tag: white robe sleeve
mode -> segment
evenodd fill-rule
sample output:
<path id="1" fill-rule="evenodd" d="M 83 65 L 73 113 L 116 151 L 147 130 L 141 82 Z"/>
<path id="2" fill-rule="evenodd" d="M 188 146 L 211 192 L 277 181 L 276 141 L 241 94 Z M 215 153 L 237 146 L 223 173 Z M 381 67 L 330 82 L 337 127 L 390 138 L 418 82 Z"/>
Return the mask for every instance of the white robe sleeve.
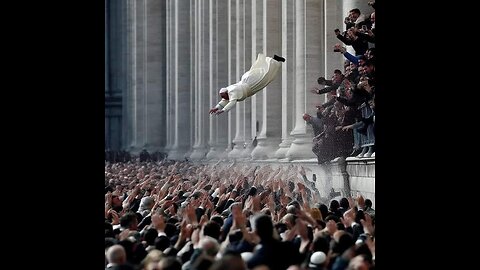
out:
<path id="1" fill-rule="evenodd" d="M 229 101 L 227 105 L 223 108 L 223 111 L 227 112 L 228 111 L 233 108 L 236 104 L 237 103 L 237 99 L 233 99 Z"/>
<path id="2" fill-rule="evenodd" d="M 218 109 L 222 109 L 228 104 L 228 100 L 224 99 L 223 99 L 214 107 Z"/>

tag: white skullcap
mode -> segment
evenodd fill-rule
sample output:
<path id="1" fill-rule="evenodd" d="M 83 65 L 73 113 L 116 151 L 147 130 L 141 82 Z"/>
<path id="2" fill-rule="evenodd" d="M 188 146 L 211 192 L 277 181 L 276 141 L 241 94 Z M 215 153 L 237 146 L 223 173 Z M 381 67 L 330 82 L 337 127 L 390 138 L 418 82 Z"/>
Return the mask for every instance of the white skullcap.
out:
<path id="1" fill-rule="evenodd" d="M 317 267 L 322 264 L 326 261 L 326 257 L 325 253 L 321 251 L 316 251 L 318 252 L 315 252 L 311 255 L 309 264 L 308 266 L 312 268 L 315 267 Z"/>
<path id="2" fill-rule="evenodd" d="M 227 88 L 221 88 L 219 92 L 219 94 L 225 93 L 229 91 L 228 90 Z"/>
<path id="3" fill-rule="evenodd" d="M 253 253 L 251 252 L 243 252 L 242 254 L 241 252 L 241 256 L 243 260 L 243 261 L 247 262 L 253 257 Z"/>

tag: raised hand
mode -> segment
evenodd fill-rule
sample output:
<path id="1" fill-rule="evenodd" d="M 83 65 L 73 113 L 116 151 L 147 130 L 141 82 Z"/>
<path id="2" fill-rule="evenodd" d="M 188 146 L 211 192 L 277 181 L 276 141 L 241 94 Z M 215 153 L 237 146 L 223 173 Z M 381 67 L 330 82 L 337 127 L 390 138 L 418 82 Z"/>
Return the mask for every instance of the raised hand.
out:
<path id="1" fill-rule="evenodd" d="M 366 213 L 364 214 L 365 218 L 366 219 L 361 219 L 360 221 L 363 227 L 365 233 L 369 233 L 371 235 L 375 234 L 374 233 L 374 227 L 372 223 L 372 219 L 370 215 Z"/>

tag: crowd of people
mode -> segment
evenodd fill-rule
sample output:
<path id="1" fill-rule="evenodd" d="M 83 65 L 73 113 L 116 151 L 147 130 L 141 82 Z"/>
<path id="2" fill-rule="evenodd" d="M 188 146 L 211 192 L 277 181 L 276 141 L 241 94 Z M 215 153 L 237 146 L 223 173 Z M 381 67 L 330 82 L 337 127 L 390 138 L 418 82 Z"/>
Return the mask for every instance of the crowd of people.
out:
<path id="1" fill-rule="evenodd" d="M 353 47 L 354 55 L 348 52 L 346 47 L 339 43 L 334 46 L 333 51 L 343 54 L 346 59 L 344 63 L 344 70 L 335 69 L 331 80 L 327 80 L 323 77 L 318 78 L 319 87 L 311 88 L 312 93 L 320 95 L 326 94 L 328 102 L 317 106 L 316 117 L 305 113 L 303 117 L 307 123 L 311 124 L 314 130 L 314 135 L 312 151 L 317 155 L 319 165 L 338 157 L 351 157 L 364 158 L 375 157 L 375 41 L 375 12 L 365 16 L 358 8 L 350 10 L 344 21 L 346 30 L 342 32 L 338 29 L 334 29 L 337 39 L 345 45 Z M 376 4 L 369 4 L 374 8 Z"/>
<path id="2" fill-rule="evenodd" d="M 295 165 L 273 168 L 269 165 L 261 166 L 234 164 L 196 164 L 186 161 L 172 161 L 166 159 L 156 162 L 106 162 L 105 170 L 105 269 L 329 269 L 373 269 L 375 260 L 375 212 L 370 201 L 362 197 L 335 199 L 321 197 L 313 181 L 307 178 L 305 168 Z"/>
<path id="3" fill-rule="evenodd" d="M 148 153 L 145 149 L 136 157 L 125 151 L 115 151 L 105 150 L 105 269 L 172 270 L 276 269 L 307 270 L 375 269 L 375 211 L 370 200 L 361 196 L 336 199 L 334 191 L 322 197 L 316 185 L 316 178 L 308 179 L 306 170 L 301 166 L 291 165 L 275 168 L 270 165 L 259 166 L 233 163 L 197 164 L 187 161 L 169 161 L 164 153 Z M 350 54 L 342 44 L 336 44 L 334 50 L 344 55 L 346 59 L 343 72 L 335 69 L 331 81 L 321 77 L 316 81 L 321 86 L 311 90 L 315 94 L 327 94 L 327 102 L 317 106 L 317 116 L 305 114 L 304 118 L 313 128 L 315 136 L 313 150 L 320 164 L 341 156 L 374 157 L 375 88 L 375 13 L 366 16 L 357 9 L 352 9 L 345 20 L 346 31 L 335 30 L 336 36 L 343 44 L 353 47 L 355 54 Z"/>

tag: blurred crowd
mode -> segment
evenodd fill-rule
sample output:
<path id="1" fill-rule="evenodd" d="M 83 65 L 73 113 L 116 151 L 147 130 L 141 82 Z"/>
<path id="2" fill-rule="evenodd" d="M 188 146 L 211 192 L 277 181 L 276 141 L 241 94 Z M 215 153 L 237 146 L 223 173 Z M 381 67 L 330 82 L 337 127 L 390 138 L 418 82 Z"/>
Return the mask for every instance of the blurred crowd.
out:
<path id="1" fill-rule="evenodd" d="M 196 164 L 185 162 L 164 160 L 155 162 L 135 162 L 105 163 L 105 269 L 331 269 L 373 269 L 375 262 L 375 214 L 371 201 L 362 197 L 336 199 L 321 197 L 314 180 L 308 179 L 304 167 L 292 165 L 275 168 L 268 166 L 256 166 L 248 164 Z"/>

